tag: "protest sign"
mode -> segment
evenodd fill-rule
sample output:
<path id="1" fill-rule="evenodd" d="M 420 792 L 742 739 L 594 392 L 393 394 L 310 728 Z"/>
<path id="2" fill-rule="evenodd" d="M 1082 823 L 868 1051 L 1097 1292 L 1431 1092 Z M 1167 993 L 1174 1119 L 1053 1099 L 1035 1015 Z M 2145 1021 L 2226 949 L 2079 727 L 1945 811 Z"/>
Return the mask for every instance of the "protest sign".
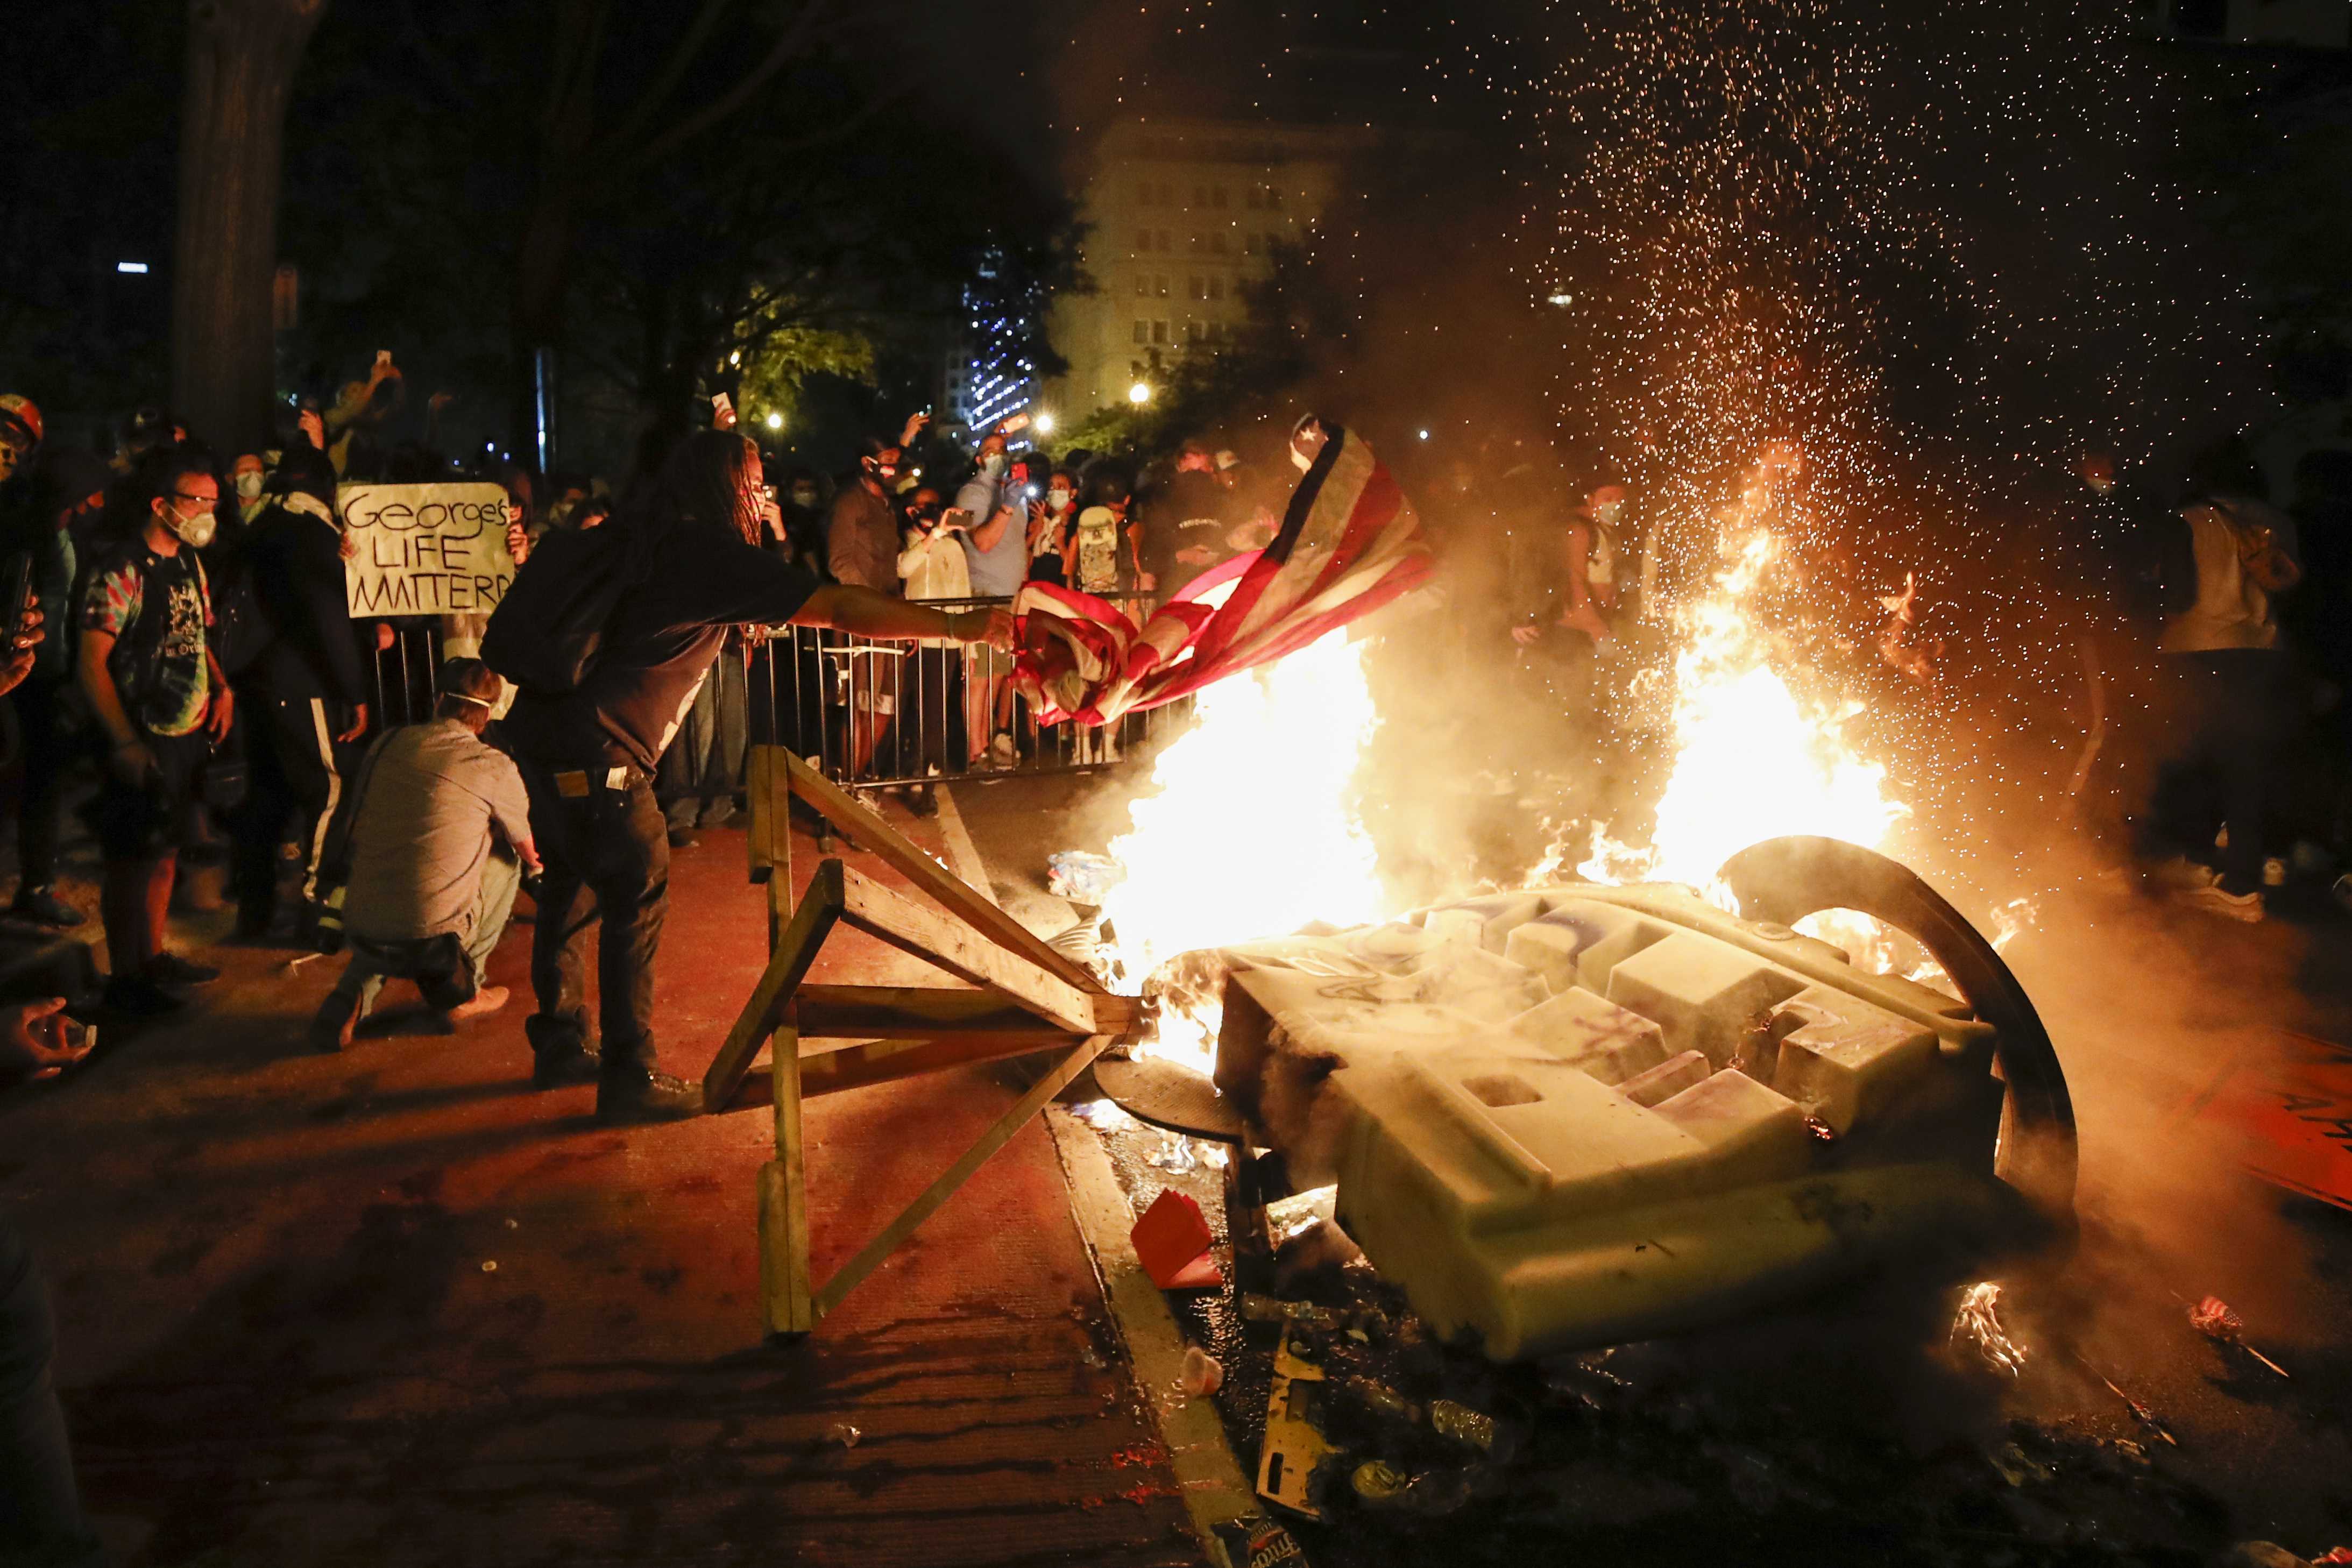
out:
<path id="1" fill-rule="evenodd" d="M 506 494 L 491 482 L 341 486 L 337 492 L 337 511 L 358 550 L 345 560 L 348 614 L 352 618 L 489 612 L 499 602 L 516 573 L 506 538 Z"/>

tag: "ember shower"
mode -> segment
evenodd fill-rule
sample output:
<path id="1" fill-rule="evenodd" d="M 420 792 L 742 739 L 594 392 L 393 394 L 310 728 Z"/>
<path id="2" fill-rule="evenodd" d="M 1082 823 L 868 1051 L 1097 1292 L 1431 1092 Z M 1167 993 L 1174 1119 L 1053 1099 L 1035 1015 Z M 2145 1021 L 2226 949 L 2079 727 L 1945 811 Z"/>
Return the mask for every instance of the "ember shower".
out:
<path id="1" fill-rule="evenodd" d="M 1954 768 L 1986 769 L 1951 744 L 1956 729 L 1992 727 L 1999 709 L 2072 709 L 2073 654 L 2032 584 L 2080 594 L 2079 538 L 2063 520 L 2074 459 L 2091 446 L 2176 469 L 2193 444 L 2243 422 L 2256 377 L 2248 313 L 2199 250 L 2182 193 L 2156 172 L 2179 120 L 2173 90 L 2119 30 L 2120 6 L 1996 0 L 1924 6 L 1899 0 L 1624 0 L 1584 8 L 1555 35 L 1549 70 L 1507 92 L 1530 160 L 1524 283 L 1562 328 L 1551 389 L 1563 445 L 1627 479 L 1656 531 L 1653 574 L 1664 603 L 1705 592 L 1722 564 L 1722 523 L 1772 453 L 1800 455 L 1764 519 L 1793 565 L 1778 588 L 1743 602 L 1759 617 L 1842 593 L 1869 604 L 1918 571 L 1931 621 L 1952 632 L 1939 698 L 1871 705 L 1846 733 L 1900 775 L 1903 793 L 1929 820 L 1981 810 L 1957 800 Z M 2007 782 L 2031 796 L 2045 783 L 2030 756 Z M 1791 677 L 1849 685 L 1835 670 L 1811 669 Z"/>

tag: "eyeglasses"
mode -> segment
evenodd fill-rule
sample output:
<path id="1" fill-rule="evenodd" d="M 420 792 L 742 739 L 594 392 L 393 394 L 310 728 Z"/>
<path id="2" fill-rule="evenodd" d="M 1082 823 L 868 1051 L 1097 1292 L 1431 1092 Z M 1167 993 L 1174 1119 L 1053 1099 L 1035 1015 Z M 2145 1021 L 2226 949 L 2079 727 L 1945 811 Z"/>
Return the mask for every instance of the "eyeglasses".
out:
<path id="1" fill-rule="evenodd" d="M 208 495 L 198 493 L 194 494 L 175 491 L 173 495 L 176 499 L 209 506 L 216 505 L 219 498 L 217 492 Z"/>

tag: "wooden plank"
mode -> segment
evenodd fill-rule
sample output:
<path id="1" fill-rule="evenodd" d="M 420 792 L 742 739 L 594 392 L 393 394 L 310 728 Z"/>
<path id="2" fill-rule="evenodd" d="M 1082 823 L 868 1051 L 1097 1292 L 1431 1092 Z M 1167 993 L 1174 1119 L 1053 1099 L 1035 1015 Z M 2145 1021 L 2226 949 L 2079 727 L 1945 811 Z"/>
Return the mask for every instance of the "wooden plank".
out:
<path id="1" fill-rule="evenodd" d="M 785 751 L 784 762 L 792 792 L 856 838 L 859 843 L 914 883 L 919 890 L 1006 948 L 1080 990 L 1105 995 L 1108 988 L 1089 969 L 1053 946 L 900 833 L 877 814 L 859 803 L 796 755 Z"/>
<path id="2" fill-rule="evenodd" d="M 777 802 L 772 799 L 779 772 L 772 760 L 773 747 L 755 746 L 749 749 L 746 766 L 746 799 L 749 814 L 747 840 L 750 881 L 756 885 L 768 882 L 774 868 L 772 821 Z M 788 785 L 782 804 L 789 810 Z"/>
<path id="3" fill-rule="evenodd" d="M 770 1334 L 799 1335 L 813 1331 L 819 1315 L 814 1299 L 814 1283 L 811 1266 L 806 1164 L 802 1123 L 802 1092 L 796 1037 L 789 1026 L 776 1030 L 772 1047 L 777 1066 L 766 1076 L 774 1112 L 775 1159 L 761 1168 L 760 1218 L 762 1312 L 765 1330 Z"/>
<path id="4" fill-rule="evenodd" d="M 807 1099 L 958 1068 L 1030 1055 L 1043 1050 L 1069 1048 L 1076 1043 L 1073 1036 L 1062 1035 L 1045 1047 L 1002 1040 L 879 1040 L 842 1044 L 831 1050 L 811 1050 L 803 1040 L 799 1059 L 801 1094 Z M 772 1063 L 764 1062 L 751 1069 L 727 1105 L 712 1108 L 720 1113 L 751 1110 L 772 1103 Z"/>
<path id="5" fill-rule="evenodd" d="M 811 1041 L 989 1038 L 1009 1043 L 1029 1040 L 1033 1050 L 1061 1044 L 1073 1031 L 1046 1024 L 1002 990 L 974 988 L 842 986 L 803 983 L 794 994 L 793 1016 L 807 1057 Z M 1139 998 L 1109 996 L 1094 998 L 1095 1032 L 1130 1036 L 1139 1025 L 1142 1006 Z"/>
<path id="6" fill-rule="evenodd" d="M 1104 993 L 1084 991 L 1039 968 L 959 919 L 926 908 L 853 872 L 845 872 L 843 920 L 857 929 L 938 966 L 971 984 L 997 988 L 1058 1026 L 1077 1033 L 1099 1032 L 1092 1002 Z"/>
<path id="7" fill-rule="evenodd" d="M 982 1136 L 814 1293 L 814 1310 L 819 1319 L 827 1314 L 921 1224 L 1110 1043 L 1110 1036 L 1097 1035 L 1083 1041 L 1027 1091 Z"/>
<path id="8" fill-rule="evenodd" d="M 778 938 L 767 968 L 720 1048 L 703 1081 L 706 1107 L 722 1106 L 730 1099 L 761 1047 L 785 1019 L 793 994 L 844 910 L 844 869 L 838 859 L 823 862 L 788 925 Z"/>

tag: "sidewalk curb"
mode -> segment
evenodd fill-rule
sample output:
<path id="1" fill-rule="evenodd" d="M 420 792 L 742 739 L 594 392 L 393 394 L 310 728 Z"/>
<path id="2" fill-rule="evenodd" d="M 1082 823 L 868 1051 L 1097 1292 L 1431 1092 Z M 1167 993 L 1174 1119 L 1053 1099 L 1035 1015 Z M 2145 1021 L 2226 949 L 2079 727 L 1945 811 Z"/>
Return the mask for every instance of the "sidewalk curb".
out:
<path id="1" fill-rule="evenodd" d="M 1213 1526 L 1261 1511 L 1262 1506 L 1230 1446 L 1213 1399 L 1189 1399 L 1179 1386 L 1186 1344 L 1162 1294 L 1141 1266 L 1129 1238 L 1135 1217 L 1104 1149 L 1093 1131 L 1056 1103 L 1043 1113 L 1069 1187 L 1072 1214 L 1090 1254 L 1104 1299 L 1126 1347 L 1136 1385 L 1157 1427 L 1205 1561 L 1217 1561 Z M 986 865 L 947 787 L 934 789 L 950 862 L 957 873 L 994 901 Z"/>

